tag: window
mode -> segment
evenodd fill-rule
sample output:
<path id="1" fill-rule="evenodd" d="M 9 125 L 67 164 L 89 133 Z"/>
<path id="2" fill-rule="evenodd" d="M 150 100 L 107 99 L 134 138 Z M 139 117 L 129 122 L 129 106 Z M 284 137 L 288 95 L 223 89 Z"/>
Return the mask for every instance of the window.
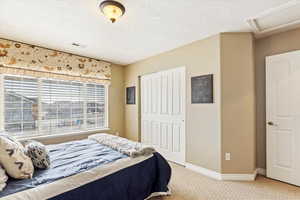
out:
<path id="1" fill-rule="evenodd" d="M 5 120 L 3 126 L 6 132 L 16 135 L 24 135 L 61 134 L 69 132 L 74 132 L 95 129 L 99 129 L 107 127 L 106 118 L 106 88 L 104 85 L 66 81 L 56 80 L 42 79 L 5 75 L 3 77 L 3 86 L 4 93 L 1 102 L 4 107 L 2 114 Z"/>
<path id="2" fill-rule="evenodd" d="M 15 77 L 10 77 L 8 76 L 4 78 L 4 123 L 5 130 L 12 133 L 25 132 L 35 132 L 37 129 L 37 123 L 36 123 L 38 116 L 37 110 L 38 108 L 38 83 L 36 79 L 25 78 Z"/>

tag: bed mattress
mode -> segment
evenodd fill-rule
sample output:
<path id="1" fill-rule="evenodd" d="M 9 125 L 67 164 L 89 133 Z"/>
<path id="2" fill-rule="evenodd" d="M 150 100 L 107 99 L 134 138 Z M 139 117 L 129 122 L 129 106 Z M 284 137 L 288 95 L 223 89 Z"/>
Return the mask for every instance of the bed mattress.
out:
<path id="1" fill-rule="evenodd" d="M 36 170 L 32 179 L 20 180 L 9 179 L 6 189 L 0 193 L 0 200 L 15 200 L 19 199 L 26 200 L 40 200 L 45 199 L 58 200 L 62 199 L 67 200 L 87 200 L 91 199 L 114 200 L 144 200 L 152 194 L 165 193 L 169 192 L 167 187 L 170 177 L 171 172 L 168 163 L 157 153 L 148 157 L 131 158 L 106 146 L 100 144 L 93 140 L 83 140 L 47 146 L 50 154 L 51 168 L 46 170 Z"/>

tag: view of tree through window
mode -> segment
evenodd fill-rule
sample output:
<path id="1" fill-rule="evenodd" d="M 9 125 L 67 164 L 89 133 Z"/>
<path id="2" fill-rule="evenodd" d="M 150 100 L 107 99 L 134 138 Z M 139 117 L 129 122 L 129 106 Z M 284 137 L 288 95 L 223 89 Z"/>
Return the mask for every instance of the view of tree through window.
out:
<path id="1" fill-rule="evenodd" d="M 10 76 L 5 76 L 4 79 L 4 104 L 5 110 L 4 115 L 5 119 L 4 126 L 6 131 L 15 134 L 62 134 L 66 132 L 74 132 L 82 130 L 101 128 L 105 127 L 105 88 L 103 85 L 66 81 L 29 78 Z"/>

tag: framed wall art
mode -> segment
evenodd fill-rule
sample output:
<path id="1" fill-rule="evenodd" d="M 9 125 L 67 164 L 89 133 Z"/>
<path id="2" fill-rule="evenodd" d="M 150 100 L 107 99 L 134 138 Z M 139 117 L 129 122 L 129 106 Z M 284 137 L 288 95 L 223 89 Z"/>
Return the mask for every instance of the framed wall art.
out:
<path id="1" fill-rule="evenodd" d="M 136 87 L 134 86 L 130 87 L 127 87 L 126 90 L 126 104 L 133 105 L 131 104 L 135 104 L 136 98 Z"/>
<path id="2" fill-rule="evenodd" d="M 205 75 L 193 77 L 191 79 L 191 98 L 192 104 L 213 103 L 214 102 L 213 95 L 213 74 L 208 74 L 210 75 Z"/>

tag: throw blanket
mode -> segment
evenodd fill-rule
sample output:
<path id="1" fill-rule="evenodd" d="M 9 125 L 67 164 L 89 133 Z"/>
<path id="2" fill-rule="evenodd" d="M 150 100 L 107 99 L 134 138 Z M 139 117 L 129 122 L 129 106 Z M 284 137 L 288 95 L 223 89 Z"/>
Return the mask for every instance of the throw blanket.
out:
<path id="1" fill-rule="evenodd" d="M 102 134 L 96 134 L 89 136 L 90 137 L 88 138 L 96 141 L 103 145 L 105 145 L 113 149 L 129 156 L 133 158 L 140 156 L 147 156 L 153 154 L 156 150 L 152 147 L 144 145 L 138 142 L 134 142 L 127 139 L 112 135 L 104 133 L 100 133 Z"/>

